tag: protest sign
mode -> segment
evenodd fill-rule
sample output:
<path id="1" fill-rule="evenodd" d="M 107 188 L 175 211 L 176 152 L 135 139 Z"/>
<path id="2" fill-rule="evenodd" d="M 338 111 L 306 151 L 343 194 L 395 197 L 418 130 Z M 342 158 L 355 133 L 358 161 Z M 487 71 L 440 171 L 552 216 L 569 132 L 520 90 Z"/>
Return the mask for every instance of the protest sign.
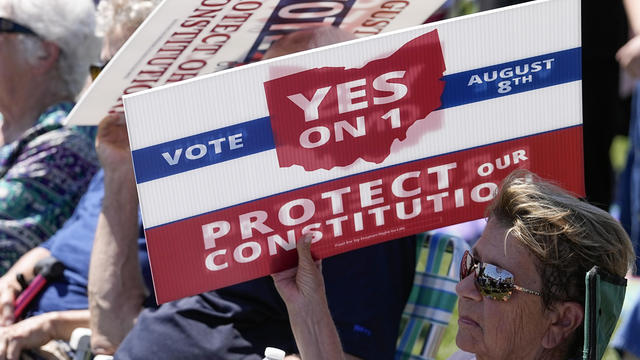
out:
<path id="1" fill-rule="evenodd" d="M 501 180 L 514 169 L 527 168 L 579 194 L 583 193 L 580 4 L 578 0 L 553 0 L 526 4 L 359 40 L 256 63 L 129 96 L 124 99 L 135 171 L 157 298 L 159 303 L 237 283 L 288 268 L 296 263 L 295 241 L 305 232 L 313 234 L 313 256 L 322 258 L 427 230 L 482 217 Z"/>
<path id="2" fill-rule="evenodd" d="M 337 26 L 359 37 L 374 35 L 382 32 L 422 24 L 446 0 L 326 0 L 322 1 L 304 0 L 164 0 L 123 46 L 80 100 L 67 118 L 67 125 L 97 125 L 101 119 L 109 113 L 119 113 L 123 111 L 121 96 L 165 84 L 173 83 L 221 70 L 240 64 L 260 60 L 272 42 L 293 31 L 327 25 Z"/>

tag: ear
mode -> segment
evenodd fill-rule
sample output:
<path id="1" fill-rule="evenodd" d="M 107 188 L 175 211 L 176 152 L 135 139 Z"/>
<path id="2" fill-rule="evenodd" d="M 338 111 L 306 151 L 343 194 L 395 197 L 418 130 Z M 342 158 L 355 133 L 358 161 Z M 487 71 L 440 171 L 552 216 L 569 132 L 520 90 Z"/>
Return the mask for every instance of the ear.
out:
<path id="1" fill-rule="evenodd" d="M 55 44 L 51 42 L 47 41 L 42 41 L 42 52 L 38 56 L 36 65 L 35 70 L 37 74 L 42 74 L 46 73 L 56 66 L 57 61 L 60 55 L 60 48 Z"/>
<path id="2" fill-rule="evenodd" d="M 553 349 L 561 344 L 571 337 L 576 329 L 582 324 L 584 317 L 584 308 L 580 303 L 567 301 L 569 302 L 561 302 L 554 304 L 552 309 L 548 311 L 551 322 L 542 340 L 543 347 L 549 349 Z"/>

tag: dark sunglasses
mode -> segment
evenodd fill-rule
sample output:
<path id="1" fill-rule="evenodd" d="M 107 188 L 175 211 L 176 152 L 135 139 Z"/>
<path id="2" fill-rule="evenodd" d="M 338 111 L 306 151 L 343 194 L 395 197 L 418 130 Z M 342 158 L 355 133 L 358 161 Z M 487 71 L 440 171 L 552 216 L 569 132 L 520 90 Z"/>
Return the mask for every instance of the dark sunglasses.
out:
<path id="1" fill-rule="evenodd" d="M 0 33 L 20 33 L 24 34 L 31 35 L 38 37 L 38 35 L 34 31 L 27 27 L 19 24 L 11 20 L 4 18 L 0 17 Z"/>
<path id="2" fill-rule="evenodd" d="M 107 61 L 101 64 L 91 64 L 89 69 L 92 80 L 95 80 L 102 71 L 107 65 L 109 61 Z"/>
<path id="3" fill-rule="evenodd" d="M 514 290 L 516 290 L 533 295 L 542 296 L 541 292 L 527 289 L 517 285 L 514 282 L 514 275 L 508 271 L 492 264 L 484 263 L 475 259 L 471 253 L 467 250 L 464 254 L 460 266 L 460 279 L 461 281 L 474 271 L 475 280 L 475 284 L 482 295 L 493 300 L 506 301 L 510 298 Z"/>

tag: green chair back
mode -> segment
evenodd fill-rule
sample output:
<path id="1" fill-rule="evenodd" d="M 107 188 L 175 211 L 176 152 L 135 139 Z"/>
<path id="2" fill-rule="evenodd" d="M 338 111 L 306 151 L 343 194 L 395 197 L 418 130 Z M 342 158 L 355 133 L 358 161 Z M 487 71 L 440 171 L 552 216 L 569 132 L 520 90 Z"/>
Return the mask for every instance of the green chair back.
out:
<path id="1" fill-rule="evenodd" d="M 470 248 L 464 240 L 450 235 L 422 233 L 418 235 L 417 263 L 414 284 L 402 317 L 395 359 L 400 360 L 434 360 L 439 347 L 457 301 L 455 287 L 459 279 L 459 265 L 465 250 Z"/>
<path id="2" fill-rule="evenodd" d="M 584 334 L 583 360 L 600 360 L 603 356 L 616 325 L 621 312 L 625 296 L 627 280 L 623 278 L 610 274 L 595 266 L 587 274 L 585 280 L 586 284 Z"/>

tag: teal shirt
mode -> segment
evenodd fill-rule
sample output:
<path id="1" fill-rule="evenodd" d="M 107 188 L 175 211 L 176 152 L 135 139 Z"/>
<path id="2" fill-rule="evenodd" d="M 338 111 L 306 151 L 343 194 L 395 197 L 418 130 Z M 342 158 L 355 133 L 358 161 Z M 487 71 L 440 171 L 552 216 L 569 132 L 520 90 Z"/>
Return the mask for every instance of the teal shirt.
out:
<path id="1" fill-rule="evenodd" d="M 73 103 L 60 103 L 49 108 L 40 116 L 35 125 L 23 134 L 18 140 L 0 147 L 0 275 L 4 274 L 23 254 L 46 240 L 58 230 L 72 213 L 81 195 L 85 192 L 90 180 L 98 168 L 98 162 L 93 143 L 93 130 L 83 131 L 76 128 L 62 127 L 62 121 L 73 107 Z"/>

